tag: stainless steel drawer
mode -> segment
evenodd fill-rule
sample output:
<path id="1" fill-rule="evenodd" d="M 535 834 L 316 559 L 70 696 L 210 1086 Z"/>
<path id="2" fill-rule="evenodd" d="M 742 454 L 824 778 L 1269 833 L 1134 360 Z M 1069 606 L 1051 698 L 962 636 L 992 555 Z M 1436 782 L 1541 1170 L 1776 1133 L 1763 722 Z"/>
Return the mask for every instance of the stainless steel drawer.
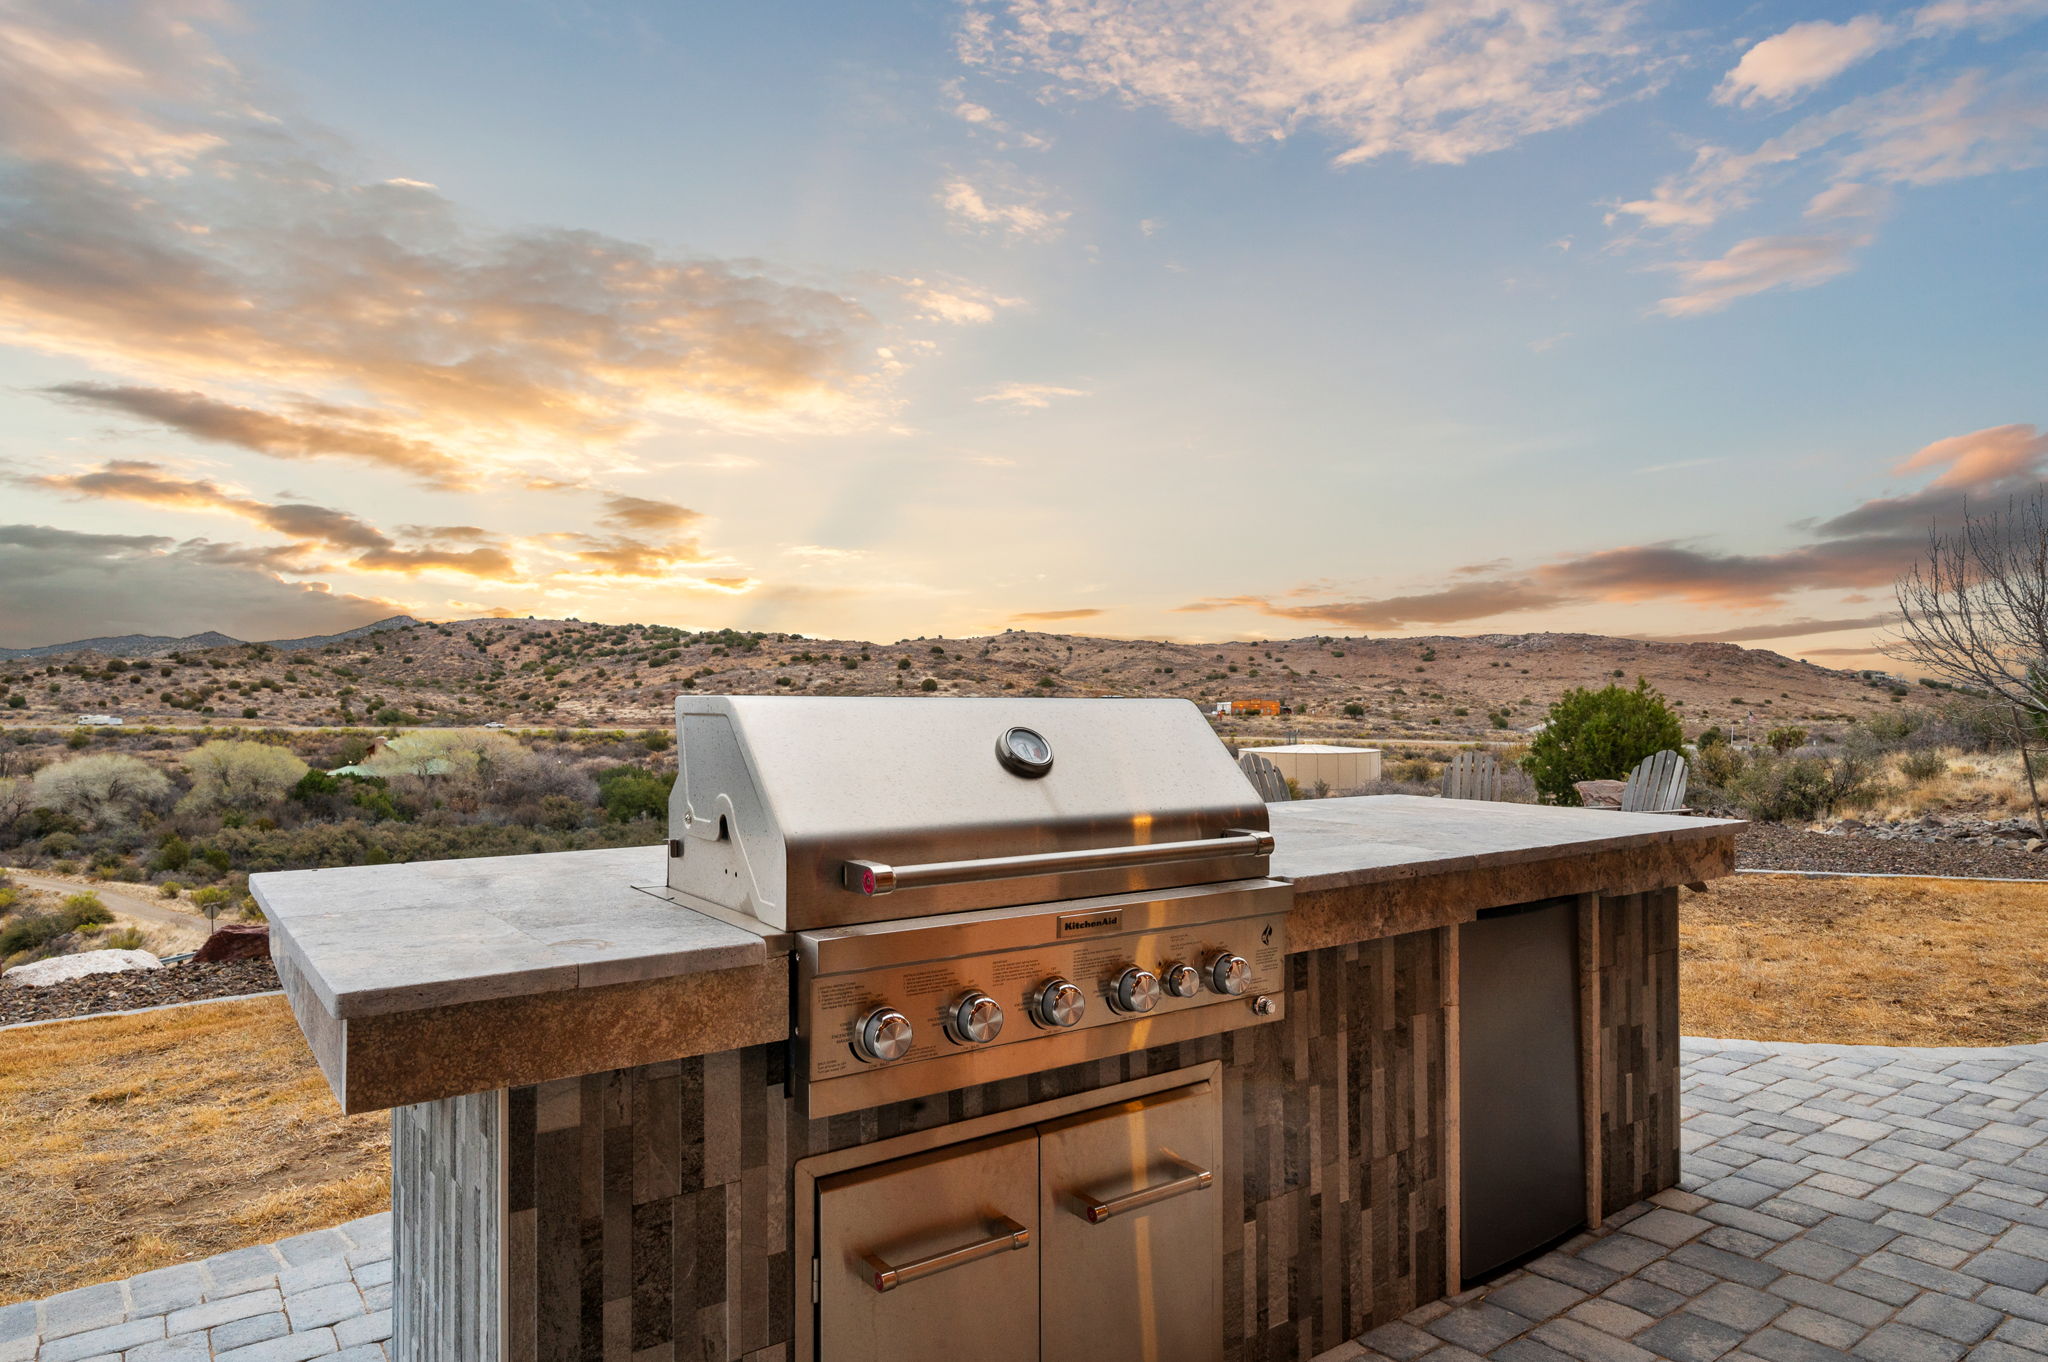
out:
<path id="1" fill-rule="evenodd" d="M 818 1283 L 822 1356 L 834 1362 L 958 1362 L 967 1355 L 979 1362 L 1035 1362 L 1039 1357 L 1038 1139 L 1027 1129 L 820 1179 L 818 1186 Z"/>
<path id="2" fill-rule="evenodd" d="M 1221 1109 L 1217 1085 L 1206 1082 L 1039 1125 L 1042 1356 L 1049 1358 L 1109 1357 L 1136 1362 L 1220 1362 L 1223 1357 L 1221 1298 Z"/>

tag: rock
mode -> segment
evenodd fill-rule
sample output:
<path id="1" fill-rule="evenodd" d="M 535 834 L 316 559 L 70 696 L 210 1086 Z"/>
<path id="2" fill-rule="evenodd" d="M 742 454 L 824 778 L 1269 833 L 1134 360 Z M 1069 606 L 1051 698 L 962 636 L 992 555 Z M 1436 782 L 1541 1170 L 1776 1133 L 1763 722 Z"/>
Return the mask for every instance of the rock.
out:
<path id="1" fill-rule="evenodd" d="M 156 955 L 140 950 L 98 950 L 57 957 L 18 966 L 0 975 L 0 984 L 13 987 L 41 987 L 85 977 L 89 975 L 162 968 Z"/>
<path id="2" fill-rule="evenodd" d="M 235 923 L 218 927 L 192 957 L 194 963 L 213 963 L 232 960 L 267 959 L 271 956 L 267 923 Z"/>
<path id="3" fill-rule="evenodd" d="M 2030 853 L 2040 852 L 2044 845 L 2048 845 L 2043 839 L 2036 837 L 2028 840 L 2024 843 L 2023 850 Z"/>
<path id="4" fill-rule="evenodd" d="M 1574 788 L 1579 793 L 1583 807 L 1617 810 L 1621 807 L 1621 797 L 1627 782 L 1620 780 L 1587 780 L 1575 782 Z"/>

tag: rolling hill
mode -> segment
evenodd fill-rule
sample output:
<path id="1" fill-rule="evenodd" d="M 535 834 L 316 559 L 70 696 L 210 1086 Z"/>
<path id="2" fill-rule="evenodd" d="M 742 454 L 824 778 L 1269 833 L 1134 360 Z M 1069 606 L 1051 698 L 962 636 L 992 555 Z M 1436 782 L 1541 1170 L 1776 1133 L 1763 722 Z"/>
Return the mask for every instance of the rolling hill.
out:
<path id="1" fill-rule="evenodd" d="M 1319 636 L 1277 641 L 1196 644 L 1017 631 L 964 639 L 921 638 L 884 644 L 729 631 L 693 633 L 662 626 L 487 619 L 431 624 L 400 617 L 343 634 L 250 645 L 204 634 L 127 655 L 113 649 L 133 640 L 85 640 L 68 650 L 22 649 L 0 662 L 0 720 L 63 723 L 79 712 L 107 712 L 135 722 L 289 724 L 503 722 L 512 725 L 667 726 L 679 691 L 853 695 L 1022 693 L 1061 696 L 1181 696 L 1207 704 L 1222 700 L 1277 699 L 1294 712 L 1278 718 L 1220 720 L 1223 729 L 1249 737 L 1295 732 L 1306 738 L 1516 738 L 1567 688 L 1646 678 L 1678 706 L 1690 732 L 1715 724 L 1763 731 L 1783 724 L 1825 729 L 1904 701 L 1905 684 L 1724 643 L 1667 643 L 1578 633 L 1368 639 Z"/>

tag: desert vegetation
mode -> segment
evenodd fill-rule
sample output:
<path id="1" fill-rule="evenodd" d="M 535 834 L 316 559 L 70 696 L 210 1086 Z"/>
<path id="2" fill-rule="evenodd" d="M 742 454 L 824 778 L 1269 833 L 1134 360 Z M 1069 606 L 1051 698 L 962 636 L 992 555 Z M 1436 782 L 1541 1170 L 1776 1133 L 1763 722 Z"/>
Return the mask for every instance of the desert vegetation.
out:
<path id="1" fill-rule="evenodd" d="M 155 895 L 209 915 L 255 913 L 246 889 L 248 874 L 269 870 L 563 850 L 656 842 L 664 835 L 667 793 L 674 771 L 671 739 L 663 732 L 548 731 L 513 734 L 470 729 L 424 730 L 392 735 L 350 730 L 195 733 L 83 728 L 74 732 L 17 730 L 0 734 L 0 859 L 24 869 L 152 887 Z M 113 915 L 79 897 L 52 908 L 11 887 L 0 888 L 0 959 L 7 966 L 71 949 L 121 944 L 122 933 L 103 930 Z"/>

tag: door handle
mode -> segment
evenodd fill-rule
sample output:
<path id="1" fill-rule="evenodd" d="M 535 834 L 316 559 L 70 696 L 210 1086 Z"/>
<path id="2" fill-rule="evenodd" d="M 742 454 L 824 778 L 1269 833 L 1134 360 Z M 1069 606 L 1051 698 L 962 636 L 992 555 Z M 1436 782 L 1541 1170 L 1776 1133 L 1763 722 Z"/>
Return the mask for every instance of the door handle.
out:
<path id="1" fill-rule="evenodd" d="M 987 1239 L 894 1267 L 871 1252 L 861 1255 L 870 1273 L 870 1284 L 879 1292 L 887 1292 L 905 1283 L 952 1269 L 1007 1251 L 1024 1249 L 1030 1245 L 1031 1233 L 1028 1228 L 1006 1216 L 995 1216 L 992 1221 L 998 1228 L 998 1233 Z"/>
<path id="2" fill-rule="evenodd" d="M 1078 1193 L 1083 1204 L 1079 1213 L 1091 1224 L 1099 1224 L 1113 1217 L 1182 1195 L 1210 1188 L 1214 1173 L 1169 1153 L 1164 1155 L 1167 1161 L 1186 1171 L 1182 1176 L 1111 1199 L 1101 1199 L 1084 1192 Z"/>

